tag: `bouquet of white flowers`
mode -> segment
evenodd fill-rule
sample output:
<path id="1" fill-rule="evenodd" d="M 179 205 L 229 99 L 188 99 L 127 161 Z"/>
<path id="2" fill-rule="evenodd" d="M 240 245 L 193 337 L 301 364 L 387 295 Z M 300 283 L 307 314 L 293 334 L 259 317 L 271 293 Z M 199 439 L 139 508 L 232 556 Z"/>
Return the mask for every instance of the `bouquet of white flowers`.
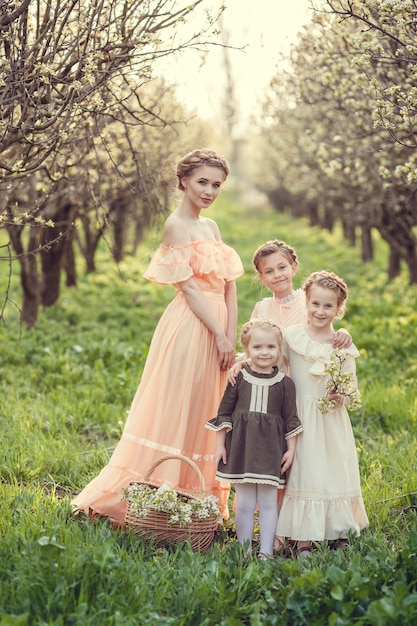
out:
<path id="1" fill-rule="evenodd" d="M 347 354 L 339 351 L 339 349 L 334 349 L 331 355 L 329 364 L 325 371 L 329 376 L 326 382 L 326 386 L 327 392 L 325 396 L 317 399 L 317 404 L 320 411 L 324 414 L 330 410 L 336 408 L 342 402 L 348 410 L 357 410 L 361 405 L 360 393 L 357 386 L 354 374 L 351 372 L 347 373 L 342 371 L 342 364 L 348 358 Z"/>

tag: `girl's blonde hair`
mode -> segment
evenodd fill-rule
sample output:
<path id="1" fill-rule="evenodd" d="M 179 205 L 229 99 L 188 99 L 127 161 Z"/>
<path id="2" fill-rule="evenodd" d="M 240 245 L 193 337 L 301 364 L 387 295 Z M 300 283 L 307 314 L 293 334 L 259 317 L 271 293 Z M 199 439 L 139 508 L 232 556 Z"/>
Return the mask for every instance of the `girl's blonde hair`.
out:
<path id="1" fill-rule="evenodd" d="M 298 258 L 295 249 L 290 246 L 283 241 L 275 239 L 266 242 L 259 247 L 254 253 L 252 261 L 254 266 L 258 273 L 261 273 L 260 266 L 261 261 L 272 254 L 277 252 L 281 253 L 285 257 L 286 257 L 290 264 L 298 266 Z"/>
<path id="2" fill-rule="evenodd" d="M 219 168 L 224 174 L 226 179 L 230 171 L 228 161 L 211 149 L 204 148 L 202 149 L 196 149 L 188 153 L 178 162 L 176 174 L 178 183 L 177 184 L 179 190 L 184 192 L 184 187 L 182 181 L 183 178 L 188 176 L 197 168 L 205 165 L 207 166 Z"/>
<path id="3" fill-rule="evenodd" d="M 336 293 L 338 310 L 336 317 L 337 319 L 341 319 L 345 313 L 348 296 L 348 288 L 345 282 L 333 272 L 323 270 L 312 273 L 305 281 L 303 287 L 307 300 L 309 298 L 312 286 L 316 285 L 326 289 L 328 289 Z"/>
<path id="4" fill-rule="evenodd" d="M 255 318 L 242 325 L 240 336 L 240 342 L 247 355 L 247 349 L 250 339 L 252 330 L 257 328 L 272 332 L 276 339 L 278 345 L 279 355 L 279 363 L 286 366 L 287 365 L 285 357 L 283 355 L 283 334 L 280 327 L 267 318 Z"/>

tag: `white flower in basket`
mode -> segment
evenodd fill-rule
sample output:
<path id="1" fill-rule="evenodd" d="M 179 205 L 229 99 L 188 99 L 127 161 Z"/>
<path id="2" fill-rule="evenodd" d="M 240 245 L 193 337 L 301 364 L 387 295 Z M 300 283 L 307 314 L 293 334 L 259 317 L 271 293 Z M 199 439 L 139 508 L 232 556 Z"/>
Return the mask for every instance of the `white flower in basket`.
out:
<path id="1" fill-rule="evenodd" d="M 351 372 L 342 372 L 342 363 L 348 358 L 347 354 L 336 349 L 331 352 L 330 363 L 324 371 L 329 376 L 326 382 L 326 386 L 327 392 L 325 396 L 317 399 L 317 405 L 320 411 L 324 414 L 328 413 L 330 409 L 338 408 L 342 402 L 348 410 L 357 410 L 361 405 L 360 393 L 357 387 L 355 375 Z"/>
<path id="2" fill-rule="evenodd" d="M 129 487 L 122 489 L 122 498 L 127 501 L 125 520 L 126 528 L 131 529 L 139 537 L 153 540 L 156 546 L 162 546 L 167 543 L 189 541 L 193 551 L 203 552 L 209 549 L 213 542 L 215 534 L 219 524 L 220 510 L 217 499 L 212 495 L 206 495 L 204 476 L 192 460 L 182 455 L 174 454 L 169 454 L 158 459 L 149 467 L 141 482 L 132 482 Z M 153 471 L 163 462 L 175 460 L 189 465 L 197 476 L 200 486 L 199 490 L 174 489 L 165 484 L 160 486 L 149 481 Z"/>
<path id="3" fill-rule="evenodd" d="M 132 484 L 127 488 L 123 488 L 122 493 L 123 499 L 129 501 L 131 514 L 138 517 L 145 517 L 153 510 L 170 514 L 169 523 L 178 525 L 184 527 L 192 523 L 192 518 L 203 519 L 218 518 L 220 511 L 216 498 L 210 495 L 199 498 L 187 498 L 185 495 L 179 494 L 172 488 L 165 484 L 157 488 L 152 487 L 145 484 Z"/>

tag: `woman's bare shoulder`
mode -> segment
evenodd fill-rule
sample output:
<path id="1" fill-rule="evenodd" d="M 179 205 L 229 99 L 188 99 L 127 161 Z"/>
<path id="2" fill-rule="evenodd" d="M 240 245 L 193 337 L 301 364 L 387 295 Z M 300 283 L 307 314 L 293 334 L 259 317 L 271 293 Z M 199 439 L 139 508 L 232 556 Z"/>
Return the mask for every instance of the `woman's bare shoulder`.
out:
<path id="1" fill-rule="evenodd" d="M 189 242 L 190 240 L 188 229 L 183 219 L 181 219 L 174 211 L 165 221 L 163 229 L 162 240 L 165 245 L 182 245 Z"/>
<path id="2" fill-rule="evenodd" d="M 214 235 L 216 240 L 221 240 L 221 234 L 219 228 L 217 224 L 213 219 L 207 217 L 203 219 L 205 219 L 206 223 Z"/>

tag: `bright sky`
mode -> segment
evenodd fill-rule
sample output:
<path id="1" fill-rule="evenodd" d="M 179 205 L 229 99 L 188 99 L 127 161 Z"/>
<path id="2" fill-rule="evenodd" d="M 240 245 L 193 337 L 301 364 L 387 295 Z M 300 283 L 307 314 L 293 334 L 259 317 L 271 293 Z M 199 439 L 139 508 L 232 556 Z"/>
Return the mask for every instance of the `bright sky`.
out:
<path id="1" fill-rule="evenodd" d="M 288 52 L 301 27 L 311 19 L 310 0 L 225 0 L 226 8 L 223 19 L 223 27 L 229 34 L 229 45 L 240 47 L 246 46 L 245 51 L 230 50 L 229 54 L 233 67 L 233 71 L 242 122 L 246 123 L 274 73 L 281 54 Z M 209 49 L 205 63 L 201 65 L 201 57 L 195 51 L 187 51 L 175 60 L 171 57 L 167 61 L 167 73 L 172 81 L 178 84 L 177 94 L 188 106 L 202 117 L 211 117 L 221 114 L 220 98 L 223 97 L 225 81 L 224 65 L 222 47 L 214 46 Z M 210 6 L 215 7 L 221 0 L 213 0 Z"/>

